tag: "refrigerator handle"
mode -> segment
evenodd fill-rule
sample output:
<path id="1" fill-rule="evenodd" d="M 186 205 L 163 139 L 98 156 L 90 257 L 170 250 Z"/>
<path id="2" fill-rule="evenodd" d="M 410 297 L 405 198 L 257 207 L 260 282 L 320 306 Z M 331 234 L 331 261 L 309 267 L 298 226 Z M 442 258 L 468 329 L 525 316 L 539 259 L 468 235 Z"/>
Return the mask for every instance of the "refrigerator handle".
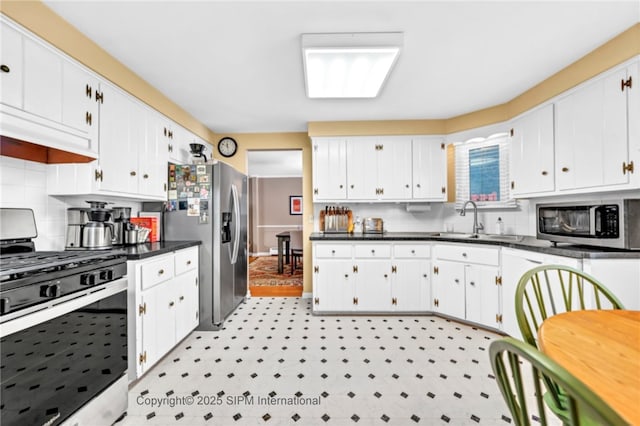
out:
<path id="1" fill-rule="evenodd" d="M 239 248 L 240 238 L 240 205 L 238 193 L 236 185 L 231 184 L 231 188 L 233 200 L 233 206 L 234 216 L 233 221 L 235 228 L 232 256 L 231 259 L 231 263 L 235 264 L 237 260 Z"/>

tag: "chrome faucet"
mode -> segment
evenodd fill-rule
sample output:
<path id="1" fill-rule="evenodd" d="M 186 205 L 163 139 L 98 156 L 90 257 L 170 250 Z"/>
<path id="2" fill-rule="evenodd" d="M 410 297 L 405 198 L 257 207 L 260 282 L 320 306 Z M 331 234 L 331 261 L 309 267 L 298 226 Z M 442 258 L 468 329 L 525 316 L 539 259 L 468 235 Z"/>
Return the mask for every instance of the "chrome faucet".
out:
<path id="1" fill-rule="evenodd" d="M 478 223 L 477 212 L 477 205 L 474 201 L 470 200 L 467 200 L 463 205 L 462 209 L 460 213 L 460 216 L 465 216 L 466 214 L 466 208 L 469 203 L 473 206 L 474 219 L 473 228 L 473 235 L 477 235 L 479 231 L 484 229 L 484 227 L 482 223 Z"/>

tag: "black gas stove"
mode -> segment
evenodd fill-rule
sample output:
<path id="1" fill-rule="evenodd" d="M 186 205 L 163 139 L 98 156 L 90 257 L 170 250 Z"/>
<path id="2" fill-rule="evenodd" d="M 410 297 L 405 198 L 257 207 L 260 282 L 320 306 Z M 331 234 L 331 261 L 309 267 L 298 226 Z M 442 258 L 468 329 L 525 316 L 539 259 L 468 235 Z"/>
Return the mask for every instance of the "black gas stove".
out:
<path id="1" fill-rule="evenodd" d="M 11 254 L 0 256 L 0 316 L 41 303 L 94 286 L 116 280 L 126 275 L 127 270 L 125 252 L 120 250 L 111 250 L 96 252 L 40 252 L 36 251 L 32 252 Z"/>

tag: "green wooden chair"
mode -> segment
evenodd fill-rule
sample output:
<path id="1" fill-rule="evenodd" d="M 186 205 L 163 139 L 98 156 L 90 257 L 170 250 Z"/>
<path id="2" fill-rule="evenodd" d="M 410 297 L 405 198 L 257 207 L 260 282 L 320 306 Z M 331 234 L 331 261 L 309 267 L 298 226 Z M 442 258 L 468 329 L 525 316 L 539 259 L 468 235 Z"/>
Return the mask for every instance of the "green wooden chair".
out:
<path id="1" fill-rule="evenodd" d="M 624 309 L 622 303 L 601 283 L 595 278 L 574 268 L 560 265 L 543 265 L 527 271 L 520 279 L 516 289 L 515 298 L 515 307 L 518 324 L 524 340 L 537 348 L 536 338 L 538 329 L 544 320 L 551 316 L 564 312 L 589 309 Z"/>
<path id="2" fill-rule="evenodd" d="M 531 345 L 519 340 L 509 337 L 492 342 L 489 349 L 491 362 L 497 383 L 517 426 L 529 426 L 532 422 L 532 414 L 537 415 L 542 426 L 549 424 L 542 395 L 544 377 L 548 377 L 558 386 L 562 389 L 567 407 L 567 418 L 562 420 L 565 425 L 588 425 L 615 426 L 628 424 L 617 413 L 598 396 L 565 369 Z M 528 364 L 531 368 L 531 377 L 527 379 L 528 375 L 522 370 Z"/>
<path id="3" fill-rule="evenodd" d="M 515 307 L 517 320 L 524 340 L 537 349 L 537 331 L 544 320 L 551 316 L 565 312 L 589 309 L 624 309 L 622 303 L 601 283 L 595 278 L 574 268 L 560 265 L 543 265 L 527 271 L 520 279 L 516 289 L 515 298 Z M 544 400 L 552 411 L 562 420 L 566 422 L 569 414 L 566 398 L 562 390 L 550 378 L 543 376 L 547 391 L 544 396 Z"/>

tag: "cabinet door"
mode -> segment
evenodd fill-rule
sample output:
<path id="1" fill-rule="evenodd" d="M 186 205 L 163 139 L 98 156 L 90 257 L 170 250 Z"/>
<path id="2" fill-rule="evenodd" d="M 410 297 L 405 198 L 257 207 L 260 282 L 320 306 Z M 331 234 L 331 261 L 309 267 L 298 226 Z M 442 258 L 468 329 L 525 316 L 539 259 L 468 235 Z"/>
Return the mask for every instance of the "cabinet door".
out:
<path id="1" fill-rule="evenodd" d="M 379 138 L 375 137 L 360 137 L 356 138 L 349 138 L 346 143 L 347 153 L 347 192 L 349 200 L 374 200 L 381 197 L 378 184 L 378 179 L 377 160 L 378 154 Z"/>
<path id="2" fill-rule="evenodd" d="M 512 194 L 517 196 L 538 193 L 550 192 L 554 190 L 554 158 L 552 154 L 554 149 L 553 110 L 553 103 L 518 118 L 513 123 L 511 145 L 511 158 Z"/>
<path id="3" fill-rule="evenodd" d="M 459 263 L 439 260 L 434 263 L 434 272 L 432 280 L 432 286 L 434 301 L 434 311 L 464 319 L 465 317 L 465 287 L 464 283 L 465 277 L 465 273 L 464 264 Z"/>
<path id="4" fill-rule="evenodd" d="M 180 341 L 192 331 L 199 324 L 199 309 L 198 278 L 198 270 L 193 270 L 178 276 L 174 279 L 177 292 L 176 301 L 176 341 Z"/>
<path id="5" fill-rule="evenodd" d="M 498 318 L 500 311 L 500 292 L 499 287 L 496 283 L 496 279 L 499 271 L 496 267 L 477 265 L 465 265 L 465 282 L 466 286 L 465 291 L 466 317 L 467 320 L 493 328 L 499 328 L 500 324 Z"/>
<path id="6" fill-rule="evenodd" d="M 140 369 L 138 376 L 146 371 L 154 365 L 175 343 L 175 309 L 170 305 L 174 298 L 175 293 L 172 290 L 173 281 L 168 281 L 141 292 L 141 302 L 145 307 L 145 314 L 141 316 L 141 328 L 142 342 L 141 353 L 145 355 L 146 362 L 141 363 L 137 363 Z"/>
<path id="7" fill-rule="evenodd" d="M 543 264 L 559 264 L 572 267 L 578 269 L 582 268 L 581 261 L 577 259 L 554 256 L 533 252 L 503 248 L 501 251 L 501 263 L 502 267 L 501 276 L 502 280 L 501 293 L 502 329 L 505 333 L 521 340 L 522 336 L 516 317 L 515 302 L 515 294 L 518 283 L 520 279 L 527 271 Z"/>
<path id="8" fill-rule="evenodd" d="M 615 295 L 620 301 L 625 309 L 640 311 L 640 261 L 637 259 L 585 259 L 583 267 L 584 271 L 597 279 Z M 595 309 L 595 302 L 589 293 L 590 298 L 589 302 L 589 306 Z M 605 310 L 607 306 L 605 303 Z"/>
<path id="9" fill-rule="evenodd" d="M 138 193 L 138 143 L 144 140 L 144 111 L 142 107 L 120 91 L 107 84 L 102 84 L 101 91 L 103 100 L 100 106 L 100 165 L 102 176 L 99 187 L 102 190 L 127 193 Z M 139 131 L 141 123 L 143 131 Z"/>
<path id="10" fill-rule="evenodd" d="M 626 93 L 620 90 L 621 82 L 627 78 L 627 69 L 621 69 L 596 80 L 561 99 L 556 104 L 556 157 L 556 173 L 558 189 L 564 190 L 622 184 L 628 183 L 629 174 L 623 173 L 622 166 L 623 162 L 628 162 L 627 113 Z"/>
<path id="11" fill-rule="evenodd" d="M 18 108 L 23 108 L 23 38 L 21 34 L 5 23 L 0 21 L 0 34 L 1 38 L 0 61 L 2 68 L 0 72 L 0 87 L 1 91 L 0 102 Z"/>
<path id="12" fill-rule="evenodd" d="M 323 138 L 313 141 L 313 197 L 314 201 L 327 200 L 342 200 L 347 198 L 347 168 L 346 143 L 343 138 Z"/>
<path id="13" fill-rule="evenodd" d="M 85 70 L 67 60 L 63 60 L 63 67 L 62 90 L 62 123 L 81 132 L 91 141 L 90 148 L 94 152 L 98 153 L 98 130 L 99 126 L 98 107 L 98 103 L 94 98 L 96 91 L 99 91 L 99 82 L 97 78 Z"/>
<path id="14" fill-rule="evenodd" d="M 314 311 L 352 311 L 354 307 L 355 281 L 352 275 L 353 269 L 353 262 L 350 260 L 331 260 L 317 259 L 314 265 L 314 279 L 313 288 L 314 296 L 313 307 Z"/>
<path id="15" fill-rule="evenodd" d="M 39 116 L 60 123 L 62 119 L 62 57 L 56 53 L 37 42 L 28 38 L 24 38 L 24 110 Z"/>
<path id="16" fill-rule="evenodd" d="M 379 140 L 377 152 L 377 164 L 378 186 L 380 190 L 379 198 L 389 200 L 409 200 L 412 196 L 412 171 L 410 166 L 412 159 L 412 152 L 411 139 L 400 137 L 384 137 Z"/>
<path id="17" fill-rule="evenodd" d="M 413 187 L 412 196 L 414 200 L 446 200 L 446 169 L 447 165 L 446 154 L 446 150 L 443 138 L 439 137 L 414 137 L 412 143 L 412 159 Z"/>
<path id="18" fill-rule="evenodd" d="M 396 311 L 424 311 L 428 309 L 430 297 L 430 290 L 428 274 L 430 266 L 429 259 L 417 259 L 415 260 L 394 260 L 393 265 L 395 269 L 392 268 L 392 301 Z"/>
<path id="19" fill-rule="evenodd" d="M 163 127 L 156 113 L 150 110 L 146 110 L 146 120 L 147 126 L 146 137 L 142 139 L 139 145 L 139 182 L 138 192 L 146 197 L 151 197 L 161 199 L 166 199 L 168 150 L 167 145 L 162 132 Z"/>
<path id="20" fill-rule="evenodd" d="M 358 311 L 388 311 L 392 307 L 391 292 L 391 265 L 389 260 L 367 260 L 357 259 L 356 264 L 356 285 L 355 298 L 354 302 Z"/>

